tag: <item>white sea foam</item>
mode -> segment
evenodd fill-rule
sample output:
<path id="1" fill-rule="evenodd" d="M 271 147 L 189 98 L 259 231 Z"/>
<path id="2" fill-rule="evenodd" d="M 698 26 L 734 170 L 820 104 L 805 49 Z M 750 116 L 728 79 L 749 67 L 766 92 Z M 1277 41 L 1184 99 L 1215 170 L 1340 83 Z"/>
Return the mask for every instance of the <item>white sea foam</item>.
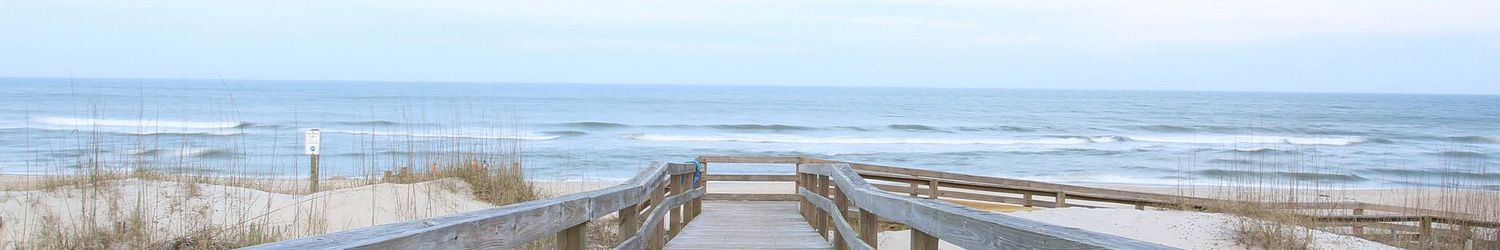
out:
<path id="1" fill-rule="evenodd" d="M 761 143 L 814 144 L 931 144 L 964 145 L 976 144 L 993 145 L 1018 145 L 1022 144 L 1045 145 L 1072 145 L 1093 143 L 1087 138 L 1049 138 L 1027 139 L 988 139 L 966 138 L 887 138 L 865 137 L 819 137 L 780 135 L 675 135 L 650 134 L 628 134 L 625 138 L 644 141 L 691 142 L 738 142 Z"/>
<path id="2" fill-rule="evenodd" d="M 483 139 L 505 139 L 535 141 L 541 141 L 552 140 L 560 138 L 561 136 L 550 135 L 526 134 L 506 134 L 484 133 L 432 133 L 410 132 L 363 131 L 339 130 L 326 130 L 322 132 L 358 135 L 391 136 L 401 137 L 405 136 L 429 138 L 460 138 Z"/>
<path id="3" fill-rule="evenodd" d="M 1349 145 L 1364 142 L 1366 139 L 1355 137 L 1295 137 L 1273 136 L 1132 136 L 1128 139 L 1135 141 L 1165 143 L 1196 144 L 1283 144 L 1306 145 L 1329 145 L 1338 146 Z"/>
<path id="4" fill-rule="evenodd" d="M 837 136 L 822 137 L 787 135 L 747 135 L 743 134 L 699 135 L 633 134 L 625 134 L 625 138 L 642 141 L 691 142 L 729 142 L 807 144 L 931 144 L 954 145 L 1071 145 L 1116 143 L 1129 141 L 1180 144 L 1283 144 L 1306 145 L 1348 145 L 1363 142 L 1363 138 L 1319 138 L 1264 136 L 1181 137 L 1165 136 L 1132 136 L 1128 137 L 1110 136 L 1039 138 L 915 138 L 869 137 Z"/>
<path id="5" fill-rule="evenodd" d="M 150 119 L 143 120 L 131 119 L 103 119 L 81 118 L 55 117 L 41 117 L 33 119 L 36 122 L 49 125 L 64 126 L 93 126 L 118 127 L 171 128 L 194 129 L 221 129 L 242 127 L 245 123 L 239 122 L 213 122 L 191 121 L 156 120 Z"/>

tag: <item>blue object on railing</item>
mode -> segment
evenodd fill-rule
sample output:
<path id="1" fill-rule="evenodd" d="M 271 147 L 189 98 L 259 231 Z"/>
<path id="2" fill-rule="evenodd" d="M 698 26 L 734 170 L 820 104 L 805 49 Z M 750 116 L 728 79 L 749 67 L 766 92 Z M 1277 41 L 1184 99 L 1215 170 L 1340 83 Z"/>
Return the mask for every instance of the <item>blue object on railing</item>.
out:
<path id="1" fill-rule="evenodd" d="M 698 184 L 701 177 L 701 172 L 703 168 L 703 165 L 699 162 L 696 160 L 694 160 L 687 163 L 689 163 L 695 164 L 695 168 L 693 177 L 692 182 L 692 189 L 696 189 Z"/>

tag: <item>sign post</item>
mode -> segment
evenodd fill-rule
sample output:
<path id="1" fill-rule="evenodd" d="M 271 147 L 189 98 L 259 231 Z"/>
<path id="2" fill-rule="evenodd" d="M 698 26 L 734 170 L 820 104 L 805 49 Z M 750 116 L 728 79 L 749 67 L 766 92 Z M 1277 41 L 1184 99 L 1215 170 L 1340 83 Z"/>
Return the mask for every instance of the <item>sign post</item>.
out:
<path id="1" fill-rule="evenodd" d="M 314 193 L 318 191 L 319 173 L 319 155 L 322 150 L 321 145 L 321 134 L 319 128 L 311 128 L 306 131 L 305 136 L 305 141 L 304 146 L 305 150 L 305 154 L 309 155 L 311 164 L 310 181 L 310 193 Z"/>

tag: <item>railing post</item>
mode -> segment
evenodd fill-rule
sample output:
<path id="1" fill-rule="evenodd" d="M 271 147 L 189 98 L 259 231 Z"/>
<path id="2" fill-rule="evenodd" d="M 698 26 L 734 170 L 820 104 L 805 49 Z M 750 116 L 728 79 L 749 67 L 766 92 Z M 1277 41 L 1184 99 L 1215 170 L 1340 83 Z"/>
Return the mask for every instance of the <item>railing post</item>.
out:
<path id="1" fill-rule="evenodd" d="M 929 198 L 934 199 L 938 199 L 939 197 L 939 180 L 935 179 L 931 179 L 930 181 L 929 179 Z"/>
<path id="2" fill-rule="evenodd" d="M 829 239 L 828 234 L 829 214 L 821 209 L 813 209 L 816 211 L 817 225 L 816 229 L 824 239 Z M 827 198 L 829 191 L 829 176 L 817 175 L 817 182 L 816 193 L 821 197 Z"/>
<path id="3" fill-rule="evenodd" d="M 1056 208 L 1062 208 L 1066 207 L 1066 194 L 1062 191 L 1058 191 L 1056 194 Z"/>
<path id="4" fill-rule="evenodd" d="M 639 229 L 641 221 L 639 217 L 640 209 L 641 204 L 635 204 L 626 207 L 618 211 L 618 215 L 619 220 L 618 225 L 620 237 L 627 239 L 634 236 Z"/>
<path id="5" fill-rule="evenodd" d="M 1435 236 L 1434 238 L 1432 227 L 1432 218 L 1429 216 L 1423 216 L 1420 225 L 1420 231 L 1418 237 L 1426 246 L 1431 246 L 1431 244 L 1434 240 Z"/>
<path id="6" fill-rule="evenodd" d="M 811 204 L 806 198 L 799 195 L 800 205 L 800 212 L 803 217 L 805 221 L 807 221 L 811 224 L 813 220 L 811 208 Z M 804 174 L 799 172 L 798 177 L 798 181 L 797 186 L 801 189 L 813 190 L 811 183 L 809 174 Z"/>
<path id="7" fill-rule="evenodd" d="M 1032 206 L 1033 199 L 1032 194 L 1028 193 L 1024 193 L 1023 196 L 1024 201 L 1023 202 L 1023 206 L 1026 207 L 1032 207 L 1033 205 Z"/>
<path id="8" fill-rule="evenodd" d="M 668 209 L 669 211 L 667 219 L 668 219 L 668 234 L 670 237 L 674 237 L 679 234 L 682 227 L 682 206 L 676 206 L 674 205 Z M 669 186 L 670 195 L 675 196 L 684 193 L 684 175 L 671 175 Z"/>
<path id="9" fill-rule="evenodd" d="M 859 221 L 860 225 L 859 237 L 867 244 L 873 247 L 877 247 L 879 246 L 878 242 L 879 224 L 880 226 L 879 217 L 872 212 L 868 211 L 863 208 L 860 208 L 860 217 Z"/>
<path id="10" fill-rule="evenodd" d="M 915 250 L 938 250 L 938 239 L 926 233 L 916 229 L 917 228 L 911 228 L 911 245 L 910 249 Z"/>
<path id="11" fill-rule="evenodd" d="M 700 161 L 701 167 L 699 171 L 697 182 L 697 186 L 702 188 L 706 191 L 707 189 L 708 161 Z M 692 208 L 691 218 L 695 219 L 699 215 L 702 213 L 702 195 L 700 197 L 693 199 L 691 203 L 693 210 Z"/>
<path id="12" fill-rule="evenodd" d="M 835 205 L 837 209 L 836 213 L 830 215 L 833 220 L 845 220 L 844 212 L 846 212 L 848 207 L 848 202 L 842 190 L 836 187 L 836 184 L 832 194 L 834 197 Z M 833 233 L 833 242 L 836 250 L 848 250 L 848 246 L 844 241 L 842 234 L 838 233 L 836 229 Z"/>
<path id="13" fill-rule="evenodd" d="M 561 250 L 582 250 L 587 248 L 587 222 L 585 222 L 568 228 L 558 233 L 556 237 L 556 249 Z"/>
<path id="14" fill-rule="evenodd" d="M 1360 236 L 1358 235 L 1363 234 L 1364 228 L 1358 224 L 1360 222 L 1352 222 L 1353 226 L 1351 230 L 1352 232 L 1355 236 Z M 1355 215 L 1363 215 L 1364 213 L 1364 209 L 1360 208 L 1356 208 L 1352 210 L 1352 214 Z"/>
<path id="15" fill-rule="evenodd" d="M 651 231 L 648 243 L 648 249 L 659 250 L 664 248 L 665 244 L 665 223 L 663 223 L 664 218 L 659 217 L 653 222 L 657 224 Z M 664 199 L 665 187 L 657 186 L 652 188 L 652 204 L 651 209 L 653 210 L 661 206 Z"/>
<path id="16" fill-rule="evenodd" d="M 805 183 L 806 175 L 801 172 L 802 165 L 799 161 L 799 163 L 795 165 L 795 169 L 794 176 L 795 174 L 794 182 L 793 193 L 800 193 L 800 189 L 805 187 Z M 807 208 L 808 204 L 807 200 L 799 195 L 799 214 L 803 216 L 804 220 L 808 219 L 806 215 L 807 213 Z"/>
<path id="17" fill-rule="evenodd" d="M 918 197 L 919 184 L 918 186 L 918 184 L 914 182 L 910 182 L 909 185 L 910 187 L 908 191 L 910 197 Z"/>

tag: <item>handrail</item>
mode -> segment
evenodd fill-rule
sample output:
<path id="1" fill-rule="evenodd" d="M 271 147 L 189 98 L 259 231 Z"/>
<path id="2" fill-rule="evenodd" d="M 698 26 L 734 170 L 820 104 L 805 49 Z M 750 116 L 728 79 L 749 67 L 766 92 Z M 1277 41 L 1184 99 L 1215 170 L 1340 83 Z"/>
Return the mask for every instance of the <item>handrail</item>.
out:
<path id="1" fill-rule="evenodd" d="M 1079 186 L 1017 179 L 972 175 L 928 170 L 848 162 L 804 157 L 772 156 L 699 156 L 697 161 L 708 163 L 796 164 L 802 167 L 811 164 L 845 163 L 864 179 L 906 183 L 909 187 L 885 184 L 872 184 L 876 189 L 900 193 L 908 193 L 912 197 L 924 195 L 928 198 L 942 197 L 1043 207 L 1094 207 L 1095 203 L 1087 204 L 1069 203 L 1064 199 L 1130 205 L 1142 210 L 1148 206 L 1168 208 L 1213 209 L 1219 206 L 1245 203 L 1216 199 Z M 1379 227 L 1425 235 L 1442 230 L 1441 226 L 1435 229 L 1433 224 L 1447 224 L 1461 229 L 1470 227 L 1500 229 L 1500 222 L 1475 219 L 1483 217 L 1468 213 L 1348 201 L 1334 202 L 1266 202 L 1257 204 L 1273 209 L 1350 210 L 1352 215 L 1300 215 L 1313 221 L 1341 222 L 1328 227 L 1350 227 L 1355 235 L 1361 234 L 1363 227 Z M 1419 222 L 1421 226 L 1408 226 L 1400 224 L 1380 224 L 1376 222 Z M 1032 200 L 1032 196 L 1053 197 L 1056 201 Z M 1013 194 L 1021 194 L 1021 198 L 1010 196 L 985 194 L 989 192 Z M 745 179 L 742 177 L 717 177 L 710 175 L 710 179 Z M 1381 212 L 1369 216 L 1366 210 Z M 979 192 L 960 192 L 955 190 L 975 191 Z M 762 180 L 768 177 L 755 177 Z M 918 189 L 919 185 L 927 189 Z"/>
<path id="2" fill-rule="evenodd" d="M 1204 209 L 1224 202 L 1215 199 L 1145 192 L 1100 188 L 1007 178 L 974 175 L 919 169 L 801 157 L 735 156 L 701 156 L 697 159 L 701 162 L 726 163 L 779 163 L 794 164 L 829 163 L 846 163 L 866 178 L 879 179 L 883 177 L 903 180 L 914 178 L 931 178 L 955 186 L 977 186 L 1009 190 L 1013 192 L 1027 192 L 1039 195 L 1053 195 L 1064 192 L 1070 199 L 1089 200 L 1114 203 L 1160 206 L 1189 207 Z M 1466 219 L 1462 217 L 1477 217 L 1477 215 L 1457 212 L 1350 201 L 1343 202 L 1321 202 L 1265 203 L 1269 205 L 1277 204 L 1296 209 L 1354 209 L 1415 214 L 1455 221 L 1475 222 L 1476 226 L 1487 227 L 1485 223 Z"/>
<path id="3" fill-rule="evenodd" d="M 624 183 L 604 189 L 514 204 L 488 209 L 426 219 L 380 225 L 253 246 L 247 249 L 432 249 L 513 248 L 522 246 L 550 235 L 558 235 L 560 248 L 579 249 L 587 247 L 585 234 L 588 221 L 616 212 L 622 216 L 622 228 L 638 228 L 621 234 L 631 237 L 616 249 L 642 249 L 649 245 L 657 246 L 667 234 L 662 226 L 662 217 L 669 217 L 671 224 L 684 224 L 697 214 L 704 187 L 688 190 L 690 178 L 685 176 L 701 170 L 694 164 L 653 163 L 651 168 L 646 169 Z M 635 219 L 645 205 L 651 205 L 650 212 L 643 224 Z M 661 193 L 671 188 L 672 196 L 665 196 Z"/>
<path id="4" fill-rule="evenodd" d="M 823 164 L 803 164 L 797 173 L 825 176 L 838 191 L 837 199 L 846 200 L 862 211 L 867 211 L 887 220 L 906 224 L 914 230 L 968 249 L 1175 249 L 1168 246 L 1074 228 L 1063 227 L 995 213 L 984 212 L 942 201 L 912 198 L 883 191 L 869 184 L 846 163 L 827 163 Z M 852 228 L 842 220 L 844 209 L 836 208 L 832 199 L 799 186 L 798 192 L 826 214 L 832 215 L 836 231 L 843 244 L 854 249 L 874 249 L 858 239 Z M 821 184 L 821 178 L 819 188 L 827 188 L 829 184 Z"/>

